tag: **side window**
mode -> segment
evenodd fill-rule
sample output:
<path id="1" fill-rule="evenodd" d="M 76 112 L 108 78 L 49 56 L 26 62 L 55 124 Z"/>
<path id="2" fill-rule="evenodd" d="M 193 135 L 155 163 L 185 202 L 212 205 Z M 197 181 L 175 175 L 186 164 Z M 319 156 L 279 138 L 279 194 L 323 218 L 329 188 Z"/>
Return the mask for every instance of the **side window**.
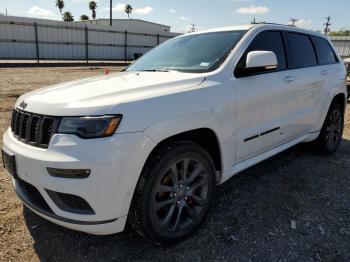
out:
<path id="1" fill-rule="evenodd" d="M 238 64 L 237 68 L 244 68 L 246 60 L 247 54 L 252 51 L 271 51 L 275 53 L 277 57 L 278 64 L 278 68 L 275 70 L 270 72 L 278 71 L 286 69 L 286 57 L 284 45 L 282 37 L 281 32 L 277 31 L 266 31 L 257 35 L 248 48 L 245 53 L 242 57 Z"/>
<path id="2" fill-rule="evenodd" d="M 310 39 L 309 36 L 303 34 L 295 33 L 288 32 L 287 37 L 291 60 L 291 64 L 293 69 L 309 67 L 317 66 L 317 61 L 315 53 L 314 48 Z"/>
<path id="3" fill-rule="evenodd" d="M 319 64 L 322 65 L 334 63 L 338 62 L 337 61 L 337 59 L 331 47 L 327 41 L 326 40 L 319 37 L 314 37 L 313 35 L 312 40 L 313 42 L 315 47 L 318 59 Z"/>

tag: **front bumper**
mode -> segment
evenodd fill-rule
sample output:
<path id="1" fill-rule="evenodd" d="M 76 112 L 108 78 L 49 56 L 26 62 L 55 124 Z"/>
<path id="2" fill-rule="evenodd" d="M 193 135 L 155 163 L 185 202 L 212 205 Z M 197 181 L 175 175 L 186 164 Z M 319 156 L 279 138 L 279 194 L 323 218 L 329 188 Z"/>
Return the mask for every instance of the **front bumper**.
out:
<path id="1" fill-rule="evenodd" d="M 123 230 L 134 190 L 140 173 L 149 153 L 154 146 L 154 142 L 141 132 L 124 134 L 117 134 L 111 137 L 85 140 L 73 135 L 66 135 L 56 134 L 52 138 L 48 149 L 37 148 L 18 141 L 8 129 L 3 138 L 4 151 L 15 155 L 18 179 L 13 179 L 13 185 L 18 196 L 26 206 L 39 215 L 57 224 L 73 229 L 95 234 L 110 234 L 119 232 Z M 50 192 L 62 193 L 75 196 L 85 200 L 93 210 L 92 214 L 77 213 L 64 210 L 50 194 Z M 63 169 L 91 169 L 91 174 L 86 178 L 78 179 L 53 177 L 47 172 L 47 167 Z"/>

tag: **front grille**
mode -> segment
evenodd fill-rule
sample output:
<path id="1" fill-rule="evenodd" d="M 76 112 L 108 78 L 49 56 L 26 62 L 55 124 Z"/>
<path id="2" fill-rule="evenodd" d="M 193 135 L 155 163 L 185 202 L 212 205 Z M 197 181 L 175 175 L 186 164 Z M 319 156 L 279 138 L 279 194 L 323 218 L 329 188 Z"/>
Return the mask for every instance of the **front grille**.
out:
<path id="1" fill-rule="evenodd" d="M 20 186 L 26 197 L 27 197 L 31 204 L 32 204 L 44 211 L 52 213 L 52 211 L 51 209 L 46 202 L 39 191 L 32 185 L 20 179 L 18 179 L 19 186 Z"/>
<path id="2" fill-rule="evenodd" d="M 22 111 L 20 110 L 14 109 L 12 114 L 11 125 L 11 129 L 16 138 L 24 142 L 38 147 L 47 148 L 49 143 L 52 136 L 57 130 L 59 119 L 56 117 L 40 115 Z"/>

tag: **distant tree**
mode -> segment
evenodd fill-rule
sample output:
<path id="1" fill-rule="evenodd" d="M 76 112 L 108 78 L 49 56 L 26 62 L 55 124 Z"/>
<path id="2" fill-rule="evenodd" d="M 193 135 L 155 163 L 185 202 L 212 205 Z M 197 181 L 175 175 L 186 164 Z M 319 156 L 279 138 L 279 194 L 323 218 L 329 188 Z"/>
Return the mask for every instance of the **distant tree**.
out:
<path id="1" fill-rule="evenodd" d="M 97 3 L 94 1 L 90 1 L 89 4 L 89 8 L 92 12 L 92 18 L 95 19 L 96 17 L 96 13 Z"/>
<path id="2" fill-rule="evenodd" d="M 56 8 L 57 6 L 59 10 L 61 14 L 62 17 L 62 11 L 64 7 L 64 0 L 56 0 Z"/>
<path id="3" fill-rule="evenodd" d="M 125 10 L 124 8 L 125 13 L 128 15 L 128 19 L 131 13 L 132 13 L 133 9 L 131 5 L 127 4 L 126 6 L 125 4 Z"/>
<path id="4" fill-rule="evenodd" d="M 71 22 L 74 21 L 74 17 L 71 12 L 67 11 L 63 13 L 63 21 L 67 22 Z"/>
<path id="5" fill-rule="evenodd" d="M 80 17 L 81 22 L 82 21 L 87 20 L 89 20 L 89 16 L 88 16 L 84 14 L 83 13 Z"/>
<path id="6" fill-rule="evenodd" d="M 327 34 L 330 36 L 350 36 L 350 30 L 346 30 L 342 29 L 338 31 L 332 31 Z"/>

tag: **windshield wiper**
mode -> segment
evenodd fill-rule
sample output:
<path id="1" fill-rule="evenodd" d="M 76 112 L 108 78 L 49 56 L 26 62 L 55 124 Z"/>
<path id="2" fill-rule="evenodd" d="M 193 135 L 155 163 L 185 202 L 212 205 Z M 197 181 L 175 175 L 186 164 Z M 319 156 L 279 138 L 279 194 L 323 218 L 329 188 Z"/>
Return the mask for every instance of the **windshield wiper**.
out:
<path id="1" fill-rule="evenodd" d="M 177 70 L 163 69 L 143 69 L 145 70 L 141 70 L 139 71 L 152 72 L 173 72 Z"/>

